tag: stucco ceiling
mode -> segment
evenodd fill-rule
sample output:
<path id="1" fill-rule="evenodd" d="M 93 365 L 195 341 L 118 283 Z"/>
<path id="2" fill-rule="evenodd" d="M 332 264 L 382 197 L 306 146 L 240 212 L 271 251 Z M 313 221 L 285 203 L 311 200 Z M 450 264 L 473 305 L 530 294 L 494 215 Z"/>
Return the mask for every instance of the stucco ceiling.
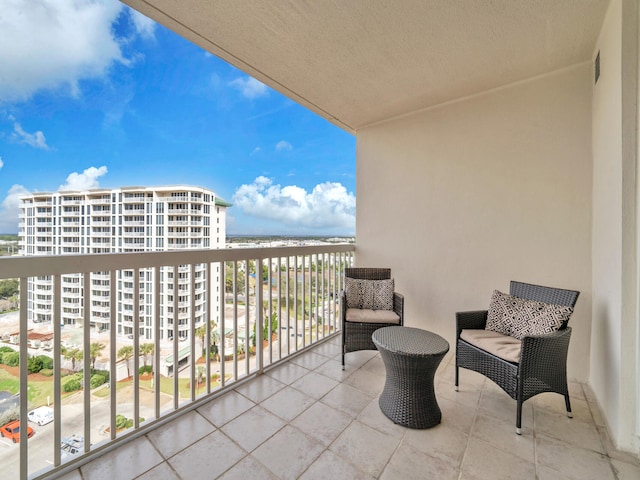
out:
<path id="1" fill-rule="evenodd" d="M 380 121 L 591 60 L 594 47 L 609 0 L 259 0 L 123 0 L 129 5 L 345 129 L 352 132 Z"/>

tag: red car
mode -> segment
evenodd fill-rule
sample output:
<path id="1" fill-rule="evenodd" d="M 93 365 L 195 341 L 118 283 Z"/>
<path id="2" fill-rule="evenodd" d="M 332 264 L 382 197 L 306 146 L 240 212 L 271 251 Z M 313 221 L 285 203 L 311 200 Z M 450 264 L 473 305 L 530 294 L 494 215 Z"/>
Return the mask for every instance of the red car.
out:
<path id="1" fill-rule="evenodd" d="M 0 436 L 10 438 L 14 444 L 20 441 L 20 421 L 16 420 L 3 425 L 0 429 Z M 28 437 L 33 437 L 34 431 L 31 427 L 28 427 Z"/>

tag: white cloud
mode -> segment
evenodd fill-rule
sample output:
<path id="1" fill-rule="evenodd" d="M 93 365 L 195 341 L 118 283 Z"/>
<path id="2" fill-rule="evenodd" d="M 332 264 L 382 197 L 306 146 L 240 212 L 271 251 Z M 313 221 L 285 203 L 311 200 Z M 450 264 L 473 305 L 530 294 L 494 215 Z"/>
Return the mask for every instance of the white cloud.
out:
<path id="1" fill-rule="evenodd" d="M 29 194 L 30 192 L 23 186 L 15 183 L 9 190 L 5 198 L 0 205 L 0 233 L 16 233 L 18 230 L 20 207 L 20 196 Z"/>
<path id="2" fill-rule="evenodd" d="M 268 87 L 264 84 L 252 77 L 248 77 L 244 78 L 239 78 L 230 82 L 230 85 L 240 91 L 244 97 L 249 99 L 253 99 L 268 95 Z"/>
<path id="3" fill-rule="evenodd" d="M 129 10 L 131 20 L 135 28 L 137 33 L 142 37 L 146 39 L 151 40 L 155 39 L 155 31 L 156 23 L 152 20 L 140 13 L 132 9 Z"/>
<path id="4" fill-rule="evenodd" d="M 284 151 L 282 150 L 290 151 L 294 148 L 293 147 L 288 141 L 282 140 L 276 144 L 275 149 L 278 151 Z"/>
<path id="5" fill-rule="evenodd" d="M 104 76 L 115 62 L 130 63 L 124 56 L 113 26 L 114 22 L 123 11 L 124 6 L 116 0 L 3 0 L 0 16 L 0 30 L 2 37 L 0 44 L 0 63 L 2 70 L 0 77 L 0 102 L 27 100 L 36 92 L 42 89 L 66 89 L 73 95 L 79 95 L 79 80 Z M 140 34 L 149 35 L 150 27 L 131 12 L 132 22 Z"/>
<path id="6" fill-rule="evenodd" d="M 0 205 L 0 233 L 14 233 L 18 231 L 20 207 L 21 202 L 19 197 L 32 194 L 23 185 L 15 184 L 9 190 L 5 198 Z M 58 190 L 83 190 L 99 187 L 98 178 L 106 174 L 108 169 L 105 165 L 98 168 L 94 167 L 90 167 L 84 170 L 81 174 L 74 172 L 68 175 L 65 184 L 60 186 Z M 0 169 L 2 166 L 2 161 L 0 158 Z"/>
<path id="7" fill-rule="evenodd" d="M 252 151 L 250 155 L 252 156 L 256 155 L 261 152 L 261 148 L 259 147 L 255 147 L 253 151 Z"/>
<path id="8" fill-rule="evenodd" d="M 46 150 L 50 149 L 46 142 L 46 139 L 42 131 L 36 131 L 35 133 L 31 134 L 27 132 L 22 128 L 20 124 L 14 121 L 14 131 L 11 135 L 10 138 L 14 141 L 28 145 L 32 147 Z"/>
<path id="9" fill-rule="evenodd" d="M 106 174 L 108 170 L 106 166 L 102 166 L 98 168 L 94 167 L 90 167 L 86 169 L 81 173 L 74 172 L 68 175 L 65 184 L 60 186 L 58 190 L 82 190 L 91 189 L 99 187 L 98 178 Z"/>
<path id="10" fill-rule="evenodd" d="M 311 192 L 296 186 L 286 186 L 274 185 L 270 179 L 262 176 L 255 179 L 253 183 L 248 185 L 241 185 L 236 191 L 233 197 L 233 203 L 248 215 L 277 222 L 283 226 L 283 231 L 292 227 L 296 228 L 299 232 L 312 230 L 322 233 L 335 233 L 339 231 L 346 231 L 353 232 L 355 228 L 355 210 L 356 202 L 355 195 L 347 191 L 345 187 L 339 183 L 326 182 L 315 186 Z"/>
<path id="11" fill-rule="evenodd" d="M 0 170 L 4 165 L 4 164 L 2 159 L 0 156 Z"/>

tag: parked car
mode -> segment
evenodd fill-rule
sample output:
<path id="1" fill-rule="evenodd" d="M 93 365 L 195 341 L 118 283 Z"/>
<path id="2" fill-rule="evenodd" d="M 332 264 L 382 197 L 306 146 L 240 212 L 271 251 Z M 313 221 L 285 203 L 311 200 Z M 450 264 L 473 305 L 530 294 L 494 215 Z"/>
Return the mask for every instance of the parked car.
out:
<path id="1" fill-rule="evenodd" d="M 49 423 L 54 420 L 54 412 L 52 408 L 47 406 L 42 406 L 33 410 L 28 413 L 28 420 L 32 422 L 36 423 L 41 426 Z"/>
<path id="2" fill-rule="evenodd" d="M 20 424 L 19 420 L 15 420 L 4 425 L 0 427 L 0 436 L 10 438 L 14 444 L 20 440 Z M 35 432 L 31 427 L 28 427 L 28 438 L 32 437 Z"/>
<path id="3" fill-rule="evenodd" d="M 84 439 L 81 435 L 73 434 L 69 437 L 62 438 L 61 443 L 61 458 L 63 459 L 67 457 L 75 455 L 83 452 L 84 446 Z"/>

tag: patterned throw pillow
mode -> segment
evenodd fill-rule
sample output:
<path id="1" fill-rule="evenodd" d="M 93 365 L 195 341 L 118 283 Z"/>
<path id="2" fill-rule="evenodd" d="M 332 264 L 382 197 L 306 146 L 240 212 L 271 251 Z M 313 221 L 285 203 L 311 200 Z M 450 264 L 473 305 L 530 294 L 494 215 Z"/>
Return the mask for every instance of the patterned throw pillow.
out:
<path id="1" fill-rule="evenodd" d="M 370 281 L 370 286 L 368 287 L 372 292 L 373 299 L 372 306 L 372 310 L 393 310 L 394 279 L 389 279 L 387 280 L 380 280 Z"/>
<path id="2" fill-rule="evenodd" d="M 347 308 L 363 308 L 364 286 L 362 280 L 346 277 L 345 280 L 345 290 L 346 302 Z"/>
<path id="3" fill-rule="evenodd" d="M 355 308 L 375 310 L 393 310 L 394 279 L 382 280 L 374 280 L 354 279 L 346 276 L 345 281 L 345 292 L 347 308 Z"/>
<path id="4" fill-rule="evenodd" d="M 494 290 L 489 308 L 486 329 L 490 330 L 519 339 L 529 335 L 538 335 L 551 333 L 557 330 L 568 321 L 574 309 L 570 307 L 523 299 Z"/>

